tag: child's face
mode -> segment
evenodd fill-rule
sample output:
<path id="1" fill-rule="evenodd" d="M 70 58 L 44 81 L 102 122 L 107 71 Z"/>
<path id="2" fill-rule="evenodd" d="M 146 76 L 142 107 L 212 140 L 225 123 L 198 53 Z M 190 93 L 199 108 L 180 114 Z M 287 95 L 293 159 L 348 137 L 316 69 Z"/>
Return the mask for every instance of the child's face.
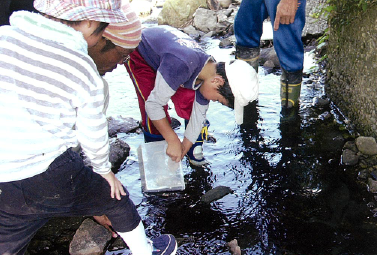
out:
<path id="1" fill-rule="evenodd" d="M 210 79 L 208 79 L 204 80 L 202 86 L 200 86 L 199 90 L 202 95 L 208 100 L 220 102 L 222 104 L 228 106 L 228 100 L 223 96 L 219 93 L 218 88 L 219 86 L 223 86 L 224 84 L 224 80 L 220 75 L 216 74 L 215 76 Z"/>

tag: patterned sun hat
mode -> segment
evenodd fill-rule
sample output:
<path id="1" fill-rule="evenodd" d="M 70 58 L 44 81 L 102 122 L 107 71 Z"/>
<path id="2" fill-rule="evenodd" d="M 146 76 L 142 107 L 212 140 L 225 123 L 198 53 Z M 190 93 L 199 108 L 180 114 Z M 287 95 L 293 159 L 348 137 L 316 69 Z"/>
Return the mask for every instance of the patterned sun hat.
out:
<path id="1" fill-rule="evenodd" d="M 128 49 L 132 49 L 137 47 L 141 39 L 141 29 L 142 27 L 141 22 L 138 16 L 134 11 L 128 1 L 123 0 L 122 9 L 126 16 L 128 20 L 127 22 L 109 24 L 103 34 L 104 37 L 108 39 L 116 45 Z"/>
<path id="2" fill-rule="evenodd" d="M 121 10 L 121 0 L 34 0 L 34 8 L 40 12 L 51 16 L 57 18 L 70 21 L 92 20 L 97 21 L 109 23 L 116 23 L 128 21 L 124 14 Z"/>

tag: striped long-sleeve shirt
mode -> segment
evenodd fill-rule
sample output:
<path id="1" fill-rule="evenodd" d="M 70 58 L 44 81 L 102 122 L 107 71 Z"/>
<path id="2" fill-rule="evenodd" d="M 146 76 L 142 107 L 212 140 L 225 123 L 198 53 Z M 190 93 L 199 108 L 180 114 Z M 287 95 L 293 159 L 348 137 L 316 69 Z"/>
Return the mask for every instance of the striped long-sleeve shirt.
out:
<path id="1" fill-rule="evenodd" d="M 102 111 L 104 98 L 103 91 L 103 83 L 97 71 L 94 63 L 87 53 L 87 44 L 81 33 L 63 24 L 48 19 L 38 14 L 22 11 L 13 13 L 10 20 L 11 26 L 0 27 L 0 182 L 6 182 L 24 179 L 44 172 L 52 161 L 70 147 L 75 147 L 80 144 L 84 152 L 90 160 L 95 172 L 103 174 L 110 172 L 108 135 L 106 118 Z"/>

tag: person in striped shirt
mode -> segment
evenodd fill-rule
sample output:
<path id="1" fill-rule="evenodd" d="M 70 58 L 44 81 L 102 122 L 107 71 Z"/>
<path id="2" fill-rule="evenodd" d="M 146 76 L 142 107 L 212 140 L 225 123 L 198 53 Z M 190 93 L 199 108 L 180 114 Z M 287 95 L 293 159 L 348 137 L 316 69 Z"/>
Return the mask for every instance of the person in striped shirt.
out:
<path id="1" fill-rule="evenodd" d="M 151 242 L 146 237 L 142 221 L 127 191 L 111 171 L 109 160 L 109 147 L 107 121 L 103 112 L 104 104 L 104 85 L 93 61 L 88 54 L 88 48 L 96 45 L 108 24 L 127 22 L 127 18 L 120 8 L 121 0 L 34 0 L 34 7 L 40 14 L 24 11 L 14 12 L 10 18 L 10 26 L 0 26 L 0 117 L 1 121 L 0 136 L 0 254 L 24 254 L 33 235 L 52 217 L 67 216 L 76 216 L 107 215 L 115 229 L 128 245 L 134 255 L 167 254 L 175 254 L 177 247 L 175 239 L 172 235 L 162 235 Z M 78 153 L 71 149 L 79 145 L 89 159 L 92 167 L 87 167 Z"/>

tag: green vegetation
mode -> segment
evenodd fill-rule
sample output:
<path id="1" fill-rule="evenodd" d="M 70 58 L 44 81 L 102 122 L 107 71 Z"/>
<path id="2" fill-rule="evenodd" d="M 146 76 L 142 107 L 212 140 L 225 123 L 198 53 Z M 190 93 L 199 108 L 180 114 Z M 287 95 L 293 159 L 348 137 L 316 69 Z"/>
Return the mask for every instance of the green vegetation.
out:
<path id="1" fill-rule="evenodd" d="M 342 31 L 346 30 L 347 26 L 352 23 L 355 18 L 362 17 L 363 13 L 373 6 L 377 4 L 377 0 L 327 0 L 319 12 L 314 15 L 314 17 L 321 17 L 327 18 L 329 27 L 325 32 L 318 40 L 318 47 L 322 47 L 329 39 L 330 29 L 332 33 L 338 33 Z M 327 54 L 324 54 L 319 61 L 325 60 L 327 58 Z"/>
<path id="2" fill-rule="evenodd" d="M 360 17 L 368 8 L 377 3 L 377 0 L 327 0 L 327 6 L 320 12 L 328 17 L 329 23 L 335 26 L 342 26 L 350 24 L 353 19 L 348 17 Z"/>

